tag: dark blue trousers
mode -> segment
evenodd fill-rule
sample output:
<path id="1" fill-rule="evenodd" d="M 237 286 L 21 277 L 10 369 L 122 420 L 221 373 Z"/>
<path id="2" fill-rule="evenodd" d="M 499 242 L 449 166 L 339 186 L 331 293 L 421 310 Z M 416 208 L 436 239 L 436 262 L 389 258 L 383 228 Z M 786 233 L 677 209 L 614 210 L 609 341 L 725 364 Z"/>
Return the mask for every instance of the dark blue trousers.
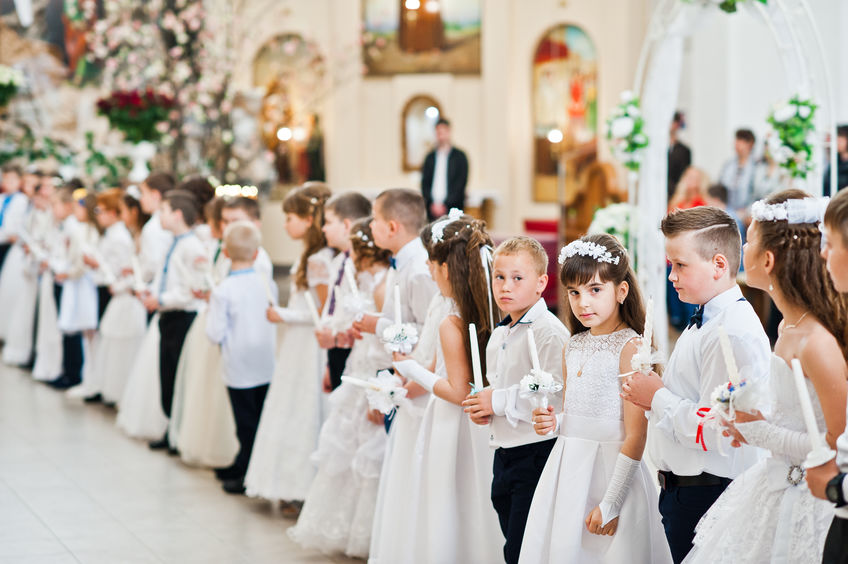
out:
<path id="1" fill-rule="evenodd" d="M 504 547 L 504 559 L 507 564 L 513 564 L 518 562 L 525 527 L 530 507 L 537 484 L 556 440 L 552 439 L 510 448 L 499 448 L 494 452 L 493 479 L 491 491 L 491 500 L 498 515 L 500 526 L 506 540 Z"/>
<path id="2" fill-rule="evenodd" d="M 683 487 L 671 486 L 660 491 L 659 507 L 666 536 L 671 552 L 673 560 L 676 564 L 681 562 L 692 548 L 692 541 L 695 535 L 695 528 L 701 518 L 723 492 L 729 484 L 728 480 L 728 484 L 709 486 L 689 486 Z"/>
<path id="3" fill-rule="evenodd" d="M 81 383 L 82 379 L 82 370 L 84 358 L 83 337 L 81 332 L 74 333 L 63 333 L 62 336 L 62 375 L 73 385 Z M 59 284 L 54 284 L 54 297 L 57 310 L 60 306 L 63 286 Z"/>
<path id="4" fill-rule="evenodd" d="M 848 520 L 837 517 L 834 517 L 833 521 L 828 533 L 823 553 L 822 564 L 848 564 Z"/>
<path id="5" fill-rule="evenodd" d="M 266 384 L 251 388 L 227 388 L 236 426 L 236 433 L 239 441 L 240 447 L 231 468 L 236 469 L 241 480 L 246 473 L 255 439 L 262 410 L 269 386 Z"/>

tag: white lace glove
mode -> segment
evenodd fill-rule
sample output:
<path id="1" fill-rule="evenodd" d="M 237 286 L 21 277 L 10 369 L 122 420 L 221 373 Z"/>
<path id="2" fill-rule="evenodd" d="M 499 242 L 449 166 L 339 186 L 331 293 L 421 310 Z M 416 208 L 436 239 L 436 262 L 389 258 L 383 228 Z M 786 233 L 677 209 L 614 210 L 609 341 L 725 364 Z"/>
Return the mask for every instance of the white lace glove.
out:
<path id="1" fill-rule="evenodd" d="M 734 424 L 749 445 L 767 449 L 774 454 L 784 455 L 793 460 L 803 460 L 811 450 L 809 435 L 805 432 L 793 431 L 775 425 L 763 420 L 757 420 L 748 422 L 738 422 Z"/>
<path id="2" fill-rule="evenodd" d="M 403 377 L 414 381 L 432 393 L 435 383 L 442 378 L 428 370 L 416 361 L 411 359 L 408 359 L 392 363 L 394 367 Z"/>
<path id="3" fill-rule="evenodd" d="M 619 452 L 613 473 L 603 498 L 599 506 L 602 516 L 602 526 L 606 526 L 609 522 L 619 516 L 620 510 L 630 488 L 631 483 L 635 474 L 641 463 L 641 460 L 634 460 Z"/>

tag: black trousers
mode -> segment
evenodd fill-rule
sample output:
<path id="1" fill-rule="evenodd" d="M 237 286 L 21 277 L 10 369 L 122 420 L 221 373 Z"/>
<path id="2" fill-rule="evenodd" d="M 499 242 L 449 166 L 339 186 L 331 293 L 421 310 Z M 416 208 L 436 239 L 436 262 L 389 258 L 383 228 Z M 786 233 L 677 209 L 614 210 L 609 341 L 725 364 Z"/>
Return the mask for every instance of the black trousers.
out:
<path id="1" fill-rule="evenodd" d="M 79 384 L 82 380 L 82 370 L 84 358 L 83 339 L 81 331 L 74 333 L 62 333 L 62 375 L 73 384 Z M 57 310 L 59 309 L 63 289 L 62 285 L 54 283 L 54 297 Z"/>
<path id="2" fill-rule="evenodd" d="M 163 410 L 166 416 L 170 418 L 176 374 L 180 355 L 187 333 L 196 315 L 196 312 L 178 310 L 161 312 L 159 319 L 160 337 L 160 357 L 159 361 L 160 369 L 161 401 Z"/>
<path id="3" fill-rule="evenodd" d="M 844 519 L 839 517 L 834 517 L 826 539 L 823 553 L 822 564 L 848 564 L 848 519 Z"/>
<path id="4" fill-rule="evenodd" d="M 252 450 L 262 410 L 269 386 L 269 384 L 256 387 L 243 389 L 227 387 L 236 427 L 236 432 L 240 447 L 235 459 L 231 467 L 238 472 L 240 478 L 243 478 L 246 473 Z"/>
<path id="5" fill-rule="evenodd" d="M 350 348 L 335 348 L 328 349 L 327 353 L 329 374 L 332 388 L 334 391 L 341 383 L 341 377 L 344 371 L 347 359 L 350 354 L 351 350 Z"/>
<path id="6" fill-rule="evenodd" d="M 683 487 L 671 486 L 660 491 L 659 507 L 666 536 L 671 552 L 673 560 L 676 564 L 681 562 L 692 548 L 692 541 L 695 535 L 695 527 L 701 518 L 723 492 L 729 484 L 729 479 L 727 484 L 708 486 L 687 486 Z"/>
<path id="7" fill-rule="evenodd" d="M 104 313 L 112 296 L 108 286 L 102 285 L 97 287 L 98 299 L 98 325 L 102 318 Z"/>
<path id="8" fill-rule="evenodd" d="M 10 244 L 0 244 L 0 270 L 2 270 L 3 265 L 5 261 L 6 256 L 12 245 Z"/>
<path id="9" fill-rule="evenodd" d="M 537 484 L 552 449 L 556 441 L 552 439 L 511 448 L 498 448 L 494 455 L 491 499 L 498 516 L 501 528 L 506 540 L 504 547 L 504 559 L 507 564 L 513 564 L 518 562 L 525 527 L 530 507 Z"/>

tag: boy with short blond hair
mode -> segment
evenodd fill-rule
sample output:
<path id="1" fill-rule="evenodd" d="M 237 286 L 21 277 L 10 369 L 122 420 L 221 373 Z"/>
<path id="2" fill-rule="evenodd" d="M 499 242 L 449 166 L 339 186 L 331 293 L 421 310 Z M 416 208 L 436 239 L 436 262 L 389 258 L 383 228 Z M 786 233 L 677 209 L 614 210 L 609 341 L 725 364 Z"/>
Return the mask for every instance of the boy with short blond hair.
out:
<path id="1" fill-rule="evenodd" d="M 488 386 L 478 393 L 469 395 L 462 404 L 472 421 L 481 425 L 489 424 L 491 429 L 490 443 L 495 449 L 491 498 L 505 538 L 504 557 L 508 564 L 518 562 L 525 525 L 536 486 L 557 435 L 541 436 L 536 434 L 532 420 L 533 402 L 519 396 L 519 383 L 532 369 L 527 333 L 532 328 L 537 347 L 541 370 L 552 374 L 557 382 L 563 384 L 562 353 L 569 334 L 562 322 L 548 310 L 541 296 L 548 282 L 547 270 L 548 258 L 542 246 L 532 238 L 520 236 L 503 241 L 494 251 L 492 290 L 497 306 L 507 315 L 492 333 L 486 348 L 486 359 Z M 549 400 L 558 412 L 562 403 L 562 394 L 557 394 Z"/>
<path id="2" fill-rule="evenodd" d="M 700 306 L 677 342 L 662 379 L 655 373 L 630 375 L 622 386 L 622 398 L 646 410 L 649 420 L 647 451 L 658 468 L 661 487 L 659 507 L 673 559 L 679 563 L 690 550 L 697 523 L 733 479 L 757 461 L 760 452 L 752 447 L 731 448 L 730 441 L 704 429 L 703 408 L 711 407 L 713 390 L 729 380 L 719 340 L 720 327 L 726 331 L 738 369 L 754 376 L 769 374 L 770 346 L 760 320 L 736 283 L 741 254 L 741 238 L 735 221 L 724 211 L 714 207 L 704 206 L 670 213 L 660 225 L 666 238 L 666 253 L 671 266 L 669 278 L 682 301 Z M 724 440 L 723 449 L 716 443 Z"/>

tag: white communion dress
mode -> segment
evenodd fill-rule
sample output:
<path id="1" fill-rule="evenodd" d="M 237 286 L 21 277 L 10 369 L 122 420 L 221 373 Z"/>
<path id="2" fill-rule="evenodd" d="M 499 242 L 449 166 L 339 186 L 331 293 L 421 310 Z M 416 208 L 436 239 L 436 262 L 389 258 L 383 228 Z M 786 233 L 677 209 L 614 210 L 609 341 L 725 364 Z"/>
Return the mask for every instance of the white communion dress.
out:
<path id="1" fill-rule="evenodd" d="M 116 424 L 131 437 L 143 439 L 160 439 L 167 429 L 168 421 L 161 406 L 159 367 L 159 345 L 160 341 L 159 317 L 157 313 L 151 320 L 129 375 L 120 404 Z"/>
<path id="2" fill-rule="evenodd" d="M 798 398 L 792 370 L 782 358 L 772 355 L 769 385 L 772 416 L 766 421 L 736 424 L 750 444 L 770 449 L 771 456 L 760 461 L 736 478 L 702 518 L 698 525 L 693 549 L 685 559 L 687 563 L 709 562 L 718 564 L 743 562 L 750 563 L 780 562 L 785 563 L 820 562 L 825 541 L 833 516 L 832 503 L 813 497 L 803 477 L 803 463 L 810 445 Z M 812 382 L 805 378 L 819 428 L 826 429 L 821 405 Z"/>
<path id="3" fill-rule="evenodd" d="M 562 422 L 559 434 L 537 485 L 527 521 L 520 556 L 520 563 L 593 563 L 616 564 L 624 562 L 660 564 L 672 561 L 657 506 L 658 491 L 644 460 L 637 469 L 620 510 L 617 530 L 613 536 L 603 536 L 590 533 L 585 526 L 585 519 L 602 500 L 610 482 L 624 438 L 623 412 L 618 379 L 621 351 L 628 341 L 638 335 L 630 328 L 605 335 L 594 336 L 587 330 L 570 337 L 565 353 L 567 371 Z"/>

